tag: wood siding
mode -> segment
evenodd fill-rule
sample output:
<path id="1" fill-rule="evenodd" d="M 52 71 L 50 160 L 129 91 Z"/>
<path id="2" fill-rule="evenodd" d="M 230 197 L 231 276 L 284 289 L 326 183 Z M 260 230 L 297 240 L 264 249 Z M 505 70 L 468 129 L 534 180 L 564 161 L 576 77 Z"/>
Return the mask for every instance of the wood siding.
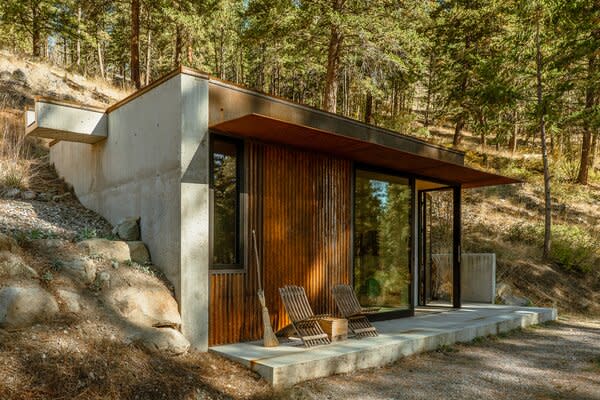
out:
<path id="1" fill-rule="evenodd" d="M 245 147 L 245 177 L 244 193 L 247 205 L 247 230 L 245 250 L 246 271 L 212 273 L 210 280 L 210 345 L 259 339 L 263 333 L 256 293 L 257 287 L 255 263 L 251 249 L 251 229 L 256 228 L 263 267 L 263 285 L 274 329 L 280 329 L 289 323 L 277 289 L 287 284 L 304 285 L 315 313 L 335 313 L 335 307 L 331 294 L 331 287 L 338 283 L 349 283 L 351 266 L 352 166 L 350 161 L 331 158 L 320 154 L 306 152 L 278 146 L 246 142 Z"/>

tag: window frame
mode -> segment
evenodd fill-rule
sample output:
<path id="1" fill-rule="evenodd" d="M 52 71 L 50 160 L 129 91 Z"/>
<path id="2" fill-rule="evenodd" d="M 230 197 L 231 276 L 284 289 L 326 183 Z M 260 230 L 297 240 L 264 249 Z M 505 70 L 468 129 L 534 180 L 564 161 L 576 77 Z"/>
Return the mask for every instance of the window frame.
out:
<path id="1" fill-rule="evenodd" d="M 246 273 L 246 262 L 244 254 L 245 244 L 244 238 L 245 236 L 244 210 L 245 202 L 243 196 L 244 180 L 244 142 L 237 138 L 210 131 L 209 134 L 209 169 L 210 209 L 209 217 L 210 225 L 210 256 L 209 270 L 211 274 L 236 273 Z M 236 151 L 236 191 L 237 195 L 236 204 L 236 262 L 229 264 L 222 264 L 214 263 L 214 231 L 215 227 L 214 220 L 214 141 L 221 141 L 235 145 Z"/>

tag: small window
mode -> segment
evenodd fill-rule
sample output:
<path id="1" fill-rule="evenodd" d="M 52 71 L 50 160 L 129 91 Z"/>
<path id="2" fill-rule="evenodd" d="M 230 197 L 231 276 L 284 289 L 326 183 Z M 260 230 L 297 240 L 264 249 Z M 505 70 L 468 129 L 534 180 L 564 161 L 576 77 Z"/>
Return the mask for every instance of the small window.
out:
<path id="1" fill-rule="evenodd" d="M 241 268 L 240 255 L 240 176 L 241 146 L 240 142 L 226 138 L 216 136 L 212 138 L 211 149 L 211 184 L 213 191 L 213 244 L 212 269 L 228 269 Z"/>

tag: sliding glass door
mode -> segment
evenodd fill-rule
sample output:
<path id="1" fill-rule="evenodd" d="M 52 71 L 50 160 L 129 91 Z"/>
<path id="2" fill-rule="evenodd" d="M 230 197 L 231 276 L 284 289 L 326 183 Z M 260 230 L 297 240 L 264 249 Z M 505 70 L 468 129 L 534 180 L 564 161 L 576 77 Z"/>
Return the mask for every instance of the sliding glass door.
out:
<path id="1" fill-rule="evenodd" d="M 357 169 L 355 180 L 354 221 L 354 288 L 362 307 L 373 307 L 382 312 L 405 310 L 411 310 L 410 238 L 411 222 L 411 187 L 409 179 L 367 170 Z"/>

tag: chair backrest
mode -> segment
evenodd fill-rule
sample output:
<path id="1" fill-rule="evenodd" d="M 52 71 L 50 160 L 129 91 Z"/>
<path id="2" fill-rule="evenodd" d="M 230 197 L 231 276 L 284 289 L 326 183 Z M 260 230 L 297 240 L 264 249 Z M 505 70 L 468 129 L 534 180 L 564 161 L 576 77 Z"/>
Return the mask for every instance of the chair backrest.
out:
<path id="1" fill-rule="evenodd" d="M 359 302 L 353 289 L 350 285 L 344 284 L 337 284 L 332 290 L 334 298 L 339 310 L 343 317 L 348 317 L 362 313 L 362 308 Z"/>
<path id="2" fill-rule="evenodd" d="M 293 322 L 302 320 L 315 316 L 310 305 L 304 288 L 299 286 L 287 286 L 278 289 L 288 315 Z"/>

